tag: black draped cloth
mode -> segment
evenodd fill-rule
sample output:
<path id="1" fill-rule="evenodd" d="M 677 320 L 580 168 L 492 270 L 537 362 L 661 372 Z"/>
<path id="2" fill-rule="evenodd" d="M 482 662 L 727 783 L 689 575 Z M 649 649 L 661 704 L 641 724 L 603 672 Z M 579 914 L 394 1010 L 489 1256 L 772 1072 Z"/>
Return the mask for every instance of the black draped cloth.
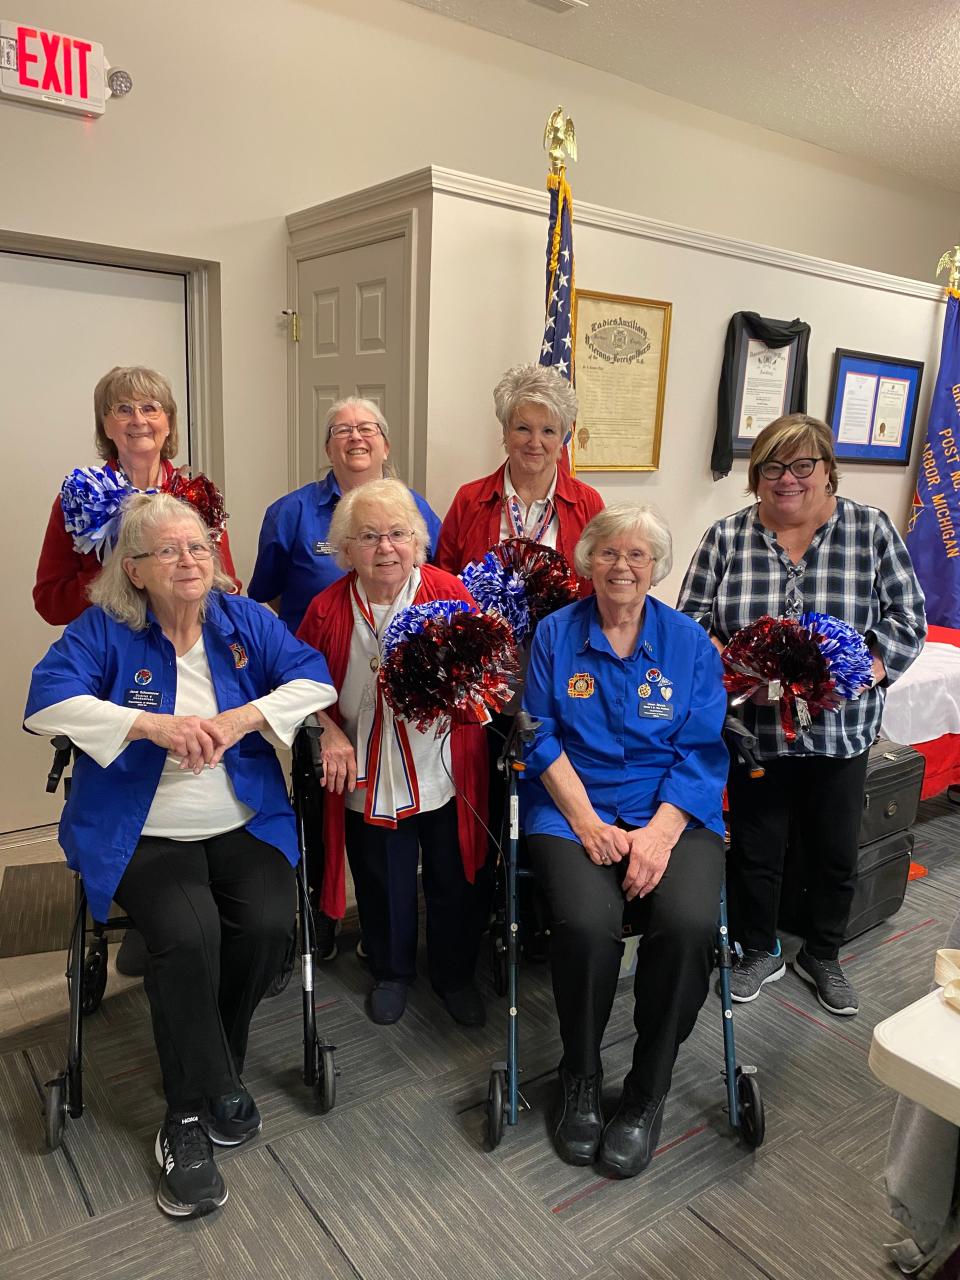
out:
<path id="1" fill-rule="evenodd" d="M 717 424 L 711 460 L 711 467 L 715 481 L 730 473 L 732 463 L 738 375 L 738 354 L 749 339 L 757 339 L 774 349 L 797 342 L 794 373 L 784 413 L 803 412 L 806 408 L 807 372 L 807 353 L 811 327 L 798 319 L 783 321 L 764 318 L 753 312 L 738 312 L 732 316 L 727 331 L 718 394 Z"/>

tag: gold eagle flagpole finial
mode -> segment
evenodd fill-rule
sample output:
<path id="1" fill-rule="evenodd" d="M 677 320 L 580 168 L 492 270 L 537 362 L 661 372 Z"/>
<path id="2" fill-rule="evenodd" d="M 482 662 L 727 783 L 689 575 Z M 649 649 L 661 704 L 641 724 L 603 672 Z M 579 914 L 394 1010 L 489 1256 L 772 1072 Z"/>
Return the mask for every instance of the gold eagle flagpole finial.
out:
<path id="1" fill-rule="evenodd" d="M 543 145 L 549 156 L 552 174 L 559 174 L 565 165 L 565 155 L 575 162 L 577 158 L 577 146 L 573 120 L 565 114 L 561 104 L 550 114 L 545 128 Z"/>
<path id="2" fill-rule="evenodd" d="M 942 255 L 937 267 L 936 275 L 938 278 L 948 266 L 950 271 L 947 287 L 950 291 L 956 292 L 960 287 L 960 245 L 956 245 Z"/>

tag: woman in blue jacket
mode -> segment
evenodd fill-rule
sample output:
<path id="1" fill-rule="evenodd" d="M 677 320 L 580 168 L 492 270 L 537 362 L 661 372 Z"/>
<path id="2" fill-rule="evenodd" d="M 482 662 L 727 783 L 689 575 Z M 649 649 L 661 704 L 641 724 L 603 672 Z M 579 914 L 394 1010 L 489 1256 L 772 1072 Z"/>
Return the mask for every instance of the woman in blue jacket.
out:
<path id="1" fill-rule="evenodd" d="M 92 606 L 65 630 L 33 672 L 24 726 L 31 732 L 68 735 L 79 750 L 59 839 L 70 866 L 81 874 L 93 917 L 104 920 L 113 898 L 145 938 L 148 958 L 145 980 L 168 1109 L 155 1144 L 161 1175 L 157 1203 L 168 1214 L 187 1217 L 212 1211 L 228 1198 L 210 1144 L 237 1145 L 260 1131 L 260 1112 L 240 1080 L 251 1016 L 282 960 L 295 912 L 296 828 L 273 744 L 289 746 L 302 719 L 336 701 L 325 661 L 260 605 L 233 594 L 208 533 L 194 509 L 163 493 L 135 495 L 124 508 L 116 550 L 91 590 Z"/>
<path id="2" fill-rule="evenodd" d="M 722 793 L 729 759 L 721 735 L 726 706 L 719 656 L 701 628 L 647 593 L 671 568 L 670 530 L 649 507 L 609 507 L 589 521 L 575 549 L 575 570 L 592 581 L 594 594 L 551 615 L 537 629 L 526 679 L 523 705 L 539 724 L 525 763 L 524 820 L 531 860 L 551 908 L 551 963 L 563 1048 L 560 1070 L 561 1100 L 553 1138 L 560 1156 L 571 1164 L 588 1165 L 596 1156 L 609 1173 L 626 1177 L 643 1172 L 656 1149 L 674 1062 L 707 994 L 723 871 Z M 641 933 L 637 954 L 634 1020 L 638 1035 L 618 1109 L 604 1130 L 600 1103 L 602 1076 L 600 1045 L 616 992 L 625 920 Z"/>

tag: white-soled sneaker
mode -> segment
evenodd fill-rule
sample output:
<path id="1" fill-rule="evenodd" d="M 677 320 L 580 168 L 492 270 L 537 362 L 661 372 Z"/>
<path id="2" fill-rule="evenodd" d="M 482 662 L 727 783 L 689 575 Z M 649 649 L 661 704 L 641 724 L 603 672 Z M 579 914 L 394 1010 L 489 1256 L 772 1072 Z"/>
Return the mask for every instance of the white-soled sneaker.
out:
<path id="1" fill-rule="evenodd" d="M 163 1212 L 173 1217 L 193 1217 L 208 1214 L 223 1205 L 228 1197 L 228 1191 L 214 1161 L 212 1144 L 198 1113 L 168 1112 L 156 1138 L 155 1152 L 161 1171 L 157 1197 L 158 1205 Z"/>
<path id="2" fill-rule="evenodd" d="M 837 960 L 825 960 L 810 956 L 803 947 L 792 963 L 795 971 L 802 979 L 815 987 L 820 1005 L 830 1013 L 840 1016 L 855 1016 L 860 1008 L 856 993 Z"/>
<path id="3" fill-rule="evenodd" d="M 765 950 L 749 949 L 736 959 L 730 974 L 731 997 L 733 1001 L 742 1003 L 753 1001 L 758 997 L 763 986 L 781 979 L 786 971 L 785 963 L 782 954 L 772 954 Z"/>

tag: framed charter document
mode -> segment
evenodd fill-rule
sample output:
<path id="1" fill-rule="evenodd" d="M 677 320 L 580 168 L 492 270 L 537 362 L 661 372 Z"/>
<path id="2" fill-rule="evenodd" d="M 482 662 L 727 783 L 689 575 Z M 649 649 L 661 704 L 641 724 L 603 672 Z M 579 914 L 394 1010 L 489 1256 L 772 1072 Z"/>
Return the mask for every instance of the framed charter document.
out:
<path id="1" fill-rule="evenodd" d="M 909 463 L 924 365 L 920 362 L 843 349 L 836 349 L 827 418 L 834 436 L 836 457 L 841 461 L 905 466 Z"/>
<path id="2" fill-rule="evenodd" d="M 579 290 L 576 294 L 575 325 L 576 389 L 580 407 L 576 426 L 573 454 L 577 471 L 649 471 L 658 470 L 672 303 Z"/>
<path id="3" fill-rule="evenodd" d="M 749 455 L 754 441 L 765 426 L 790 411 L 798 371 L 799 337 L 781 346 L 771 346 L 762 339 L 743 333 L 736 352 L 734 364 L 736 380 L 733 429 L 733 451 L 735 455 Z"/>

